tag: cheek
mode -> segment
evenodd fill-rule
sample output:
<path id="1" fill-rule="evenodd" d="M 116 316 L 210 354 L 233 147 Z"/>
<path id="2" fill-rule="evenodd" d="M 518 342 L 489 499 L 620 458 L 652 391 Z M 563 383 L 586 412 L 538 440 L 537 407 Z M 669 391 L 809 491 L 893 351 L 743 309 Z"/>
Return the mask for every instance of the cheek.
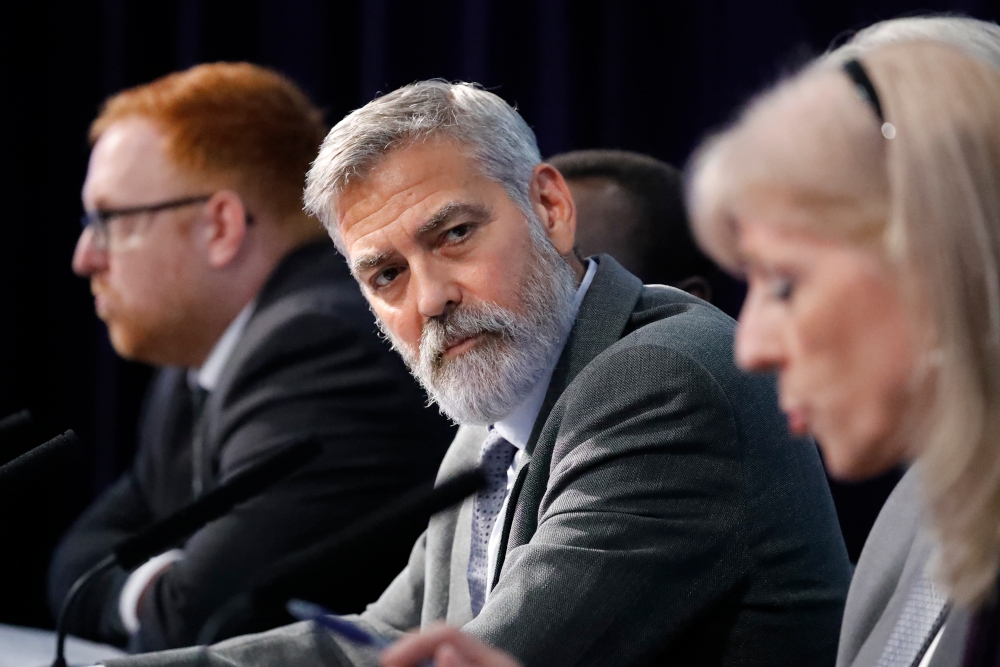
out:
<path id="1" fill-rule="evenodd" d="M 161 254 L 149 252 L 144 248 L 121 253 L 114 257 L 109 268 L 108 281 L 123 303 L 140 310 L 154 309 L 165 301 L 170 301 L 180 291 L 184 267 L 183 262 L 166 257 Z"/>
<path id="2" fill-rule="evenodd" d="M 906 447 L 900 435 L 909 398 L 909 381 L 915 356 L 911 333 L 902 307 L 884 285 L 870 284 L 855 290 L 850 303 L 841 303 L 837 309 L 841 316 L 827 320 L 826 328 L 805 332 L 802 338 L 802 354 L 812 360 L 806 381 L 810 382 L 814 431 L 822 446 L 832 472 L 838 476 L 855 478 L 873 475 L 901 462 L 906 457 Z"/>
<path id="3" fill-rule="evenodd" d="M 110 256 L 105 284 L 112 310 L 108 319 L 109 326 L 115 324 L 122 329 L 121 335 L 139 335 L 143 332 L 174 331 L 183 326 L 183 321 L 190 316 L 191 304 L 197 301 L 202 283 L 189 248 L 173 237 L 151 239 L 146 243 L 135 243 Z"/>
<path id="4" fill-rule="evenodd" d="M 415 307 L 410 308 L 408 303 L 402 307 L 387 307 L 373 304 L 372 307 L 383 328 L 387 330 L 395 340 L 404 344 L 413 352 L 418 349 L 422 331 L 422 319 Z"/>
<path id="5" fill-rule="evenodd" d="M 489 303 L 517 311 L 520 307 L 521 294 L 519 277 L 529 275 L 532 268 L 531 263 L 536 260 L 530 237 L 523 235 L 507 235 L 503 242 L 484 243 L 476 251 L 474 257 L 456 267 L 456 279 L 463 289 L 463 299 L 471 297 L 474 302 Z"/>

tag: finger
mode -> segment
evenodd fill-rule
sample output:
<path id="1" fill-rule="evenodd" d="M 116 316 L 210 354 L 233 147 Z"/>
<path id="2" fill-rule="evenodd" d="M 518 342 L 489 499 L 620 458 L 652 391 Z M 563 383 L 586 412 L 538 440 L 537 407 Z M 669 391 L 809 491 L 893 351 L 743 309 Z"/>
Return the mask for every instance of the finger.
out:
<path id="1" fill-rule="evenodd" d="M 433 656 L 436 660 L 440 659 L 439 651 L 446 647 L 445 655 L 453 653 L 455 664 L 459 667 L 519 667 L 518 663 L 508 655 L 491 647 L 453 627 L 438 624 L 419 634 L 409 634 L 382 653 L 383 664 L 387 667 L 412 667 Z"/>
<path id="2" fill-rule="evenodd" d="M 435 654 L 434 660 L 436 667 L 477 667 L 472 663 L 459 654 L 455 647 L 450 644 L 444 643 L 438 648 Z"/>
<path id="3" fill-rule="evenodd" d="M 407 667 L 434 655 L 438 647 L 444 643 L 455 643 L 461 633 L 456 629 L 442 624 L 434 626 L 423 632 L 407 634 L 382 653 L 382 663 L 387 667 Z"/>

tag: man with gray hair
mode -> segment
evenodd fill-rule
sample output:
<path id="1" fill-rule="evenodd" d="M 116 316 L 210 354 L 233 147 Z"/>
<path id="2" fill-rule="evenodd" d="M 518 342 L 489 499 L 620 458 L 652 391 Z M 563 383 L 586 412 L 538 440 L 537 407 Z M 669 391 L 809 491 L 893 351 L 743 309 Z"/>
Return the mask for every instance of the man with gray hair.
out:
<path id="1" fill-rule="evenodd" d="M 947 594 L 934 583 L 935 539 L 926 524 L 919 475 L 919 461 L 897 485 L 883 507 L 867 539 L 849 588 L 839 642 L 836 667 L 959 667 L 963 662 L 970 619 L 969 611 L 948 605 Z M 1000 25 L 960 16 L 922 16 L 881 21 L 858 32 L 851 40 L 821 58 L 828 65 L 839 67 L 852 58 L 861 58 L 877 47 L 917 40 L 933 40 L 950 45 L 1000 69 Z M 454 665 L 482 667 L 519 667 L 511 658 L 449 628 L 440 627 L 399 642 L 385 657 L 385 664 L 394 667 L 415 664 L 423 656 L 450 653 Z"/>
<path id="2" fill-rule="evenodd" d="M 413 549 L 409 564 L 377 601 L 352 620 L 370 632 L 393 640 L 409 629 L 443 621 L 517 657 L 524 665 L 642 665 L 666 661 L 682 665 L 831 665 L 850 569 L 820 462 L 813 444 L 790 439 L 771 381 L 738 373 L 732 362 L 734 322 L 717 309 L 672 287 L 646 286 L 606 255 L 584 259 L 574 255 L 575 206 L 565 181 L 556 168 L 541 162 L 533 133 L 521 117 L 499 97 L 471 85 L 426 80 L 397 90 L 348 115 L 328 135 L 307 180 L 306 206 L 322 220 L 347 260 L 384 332 L 443 411 L 462 425 L 439 471 L 439 481 L 479 464 L 490 484 L 459 507 L 437 514 Z M 378 653 L 337 638 L 311 622 L 216 645 L 114 661 L 109 665 L 376 665 Z"/>

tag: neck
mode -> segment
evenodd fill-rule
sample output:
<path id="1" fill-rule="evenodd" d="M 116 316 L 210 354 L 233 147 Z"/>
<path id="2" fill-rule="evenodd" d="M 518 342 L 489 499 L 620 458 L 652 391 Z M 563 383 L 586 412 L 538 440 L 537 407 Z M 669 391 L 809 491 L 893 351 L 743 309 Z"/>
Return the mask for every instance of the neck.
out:
<path id="1" fill-rule="evenodd" d="M 281 261 L 293 250 L 323 236 L 323 230 L 315 221 L 302 215 L 294 215 L 287 219 L 275 220 L 262 214 L 248 228 L 239 252 L 228 265 L 218 268 L 206 276 L 200 290 L 200 314 L 191 318 L 190 329 L 199 333 L 192 337 L 188 353 L 182 365 L 195 368 L 201 366 L 233 320 L 257 295 Z"/>
<path id="2" fill-rule="evenodd" d="M 576 286 L 579 286 L 582 282 L 586 274 L 587 266 L 579 257 L 576 252 L 571 252 L 569 256 L 564 258 L 570 266 L 574 273 Z"/>

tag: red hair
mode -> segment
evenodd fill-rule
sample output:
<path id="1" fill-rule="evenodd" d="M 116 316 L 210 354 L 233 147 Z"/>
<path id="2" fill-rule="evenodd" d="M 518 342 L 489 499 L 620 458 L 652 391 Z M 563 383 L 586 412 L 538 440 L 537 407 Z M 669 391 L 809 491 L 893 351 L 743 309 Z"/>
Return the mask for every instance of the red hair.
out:
<path id="1" fill-rule="evenodd" d="M 178 166 L 205 175 L 235 178 L 234 186 L 256 206 L 264 206 L 279 218 L 302 211 L 301 197 L 306 173 L 326 132 L 321 113 L 294 83 L 274 71 L 247 63 L 215 63 L 201 65 L 116 94 L 107 100 L 90 128 L 89 137 L 92 144 L 115 122 L 134 116 L 149 119 L 166 134 L 168 154 Z"/>

